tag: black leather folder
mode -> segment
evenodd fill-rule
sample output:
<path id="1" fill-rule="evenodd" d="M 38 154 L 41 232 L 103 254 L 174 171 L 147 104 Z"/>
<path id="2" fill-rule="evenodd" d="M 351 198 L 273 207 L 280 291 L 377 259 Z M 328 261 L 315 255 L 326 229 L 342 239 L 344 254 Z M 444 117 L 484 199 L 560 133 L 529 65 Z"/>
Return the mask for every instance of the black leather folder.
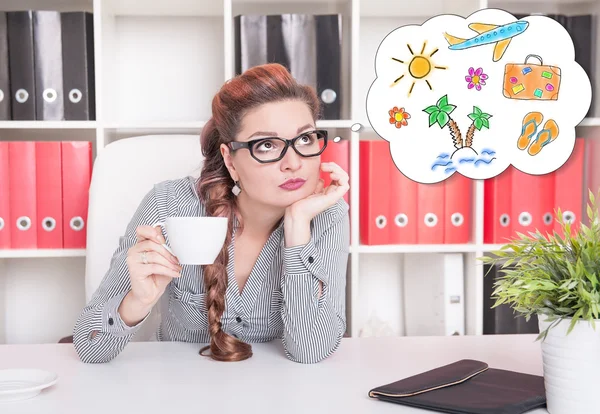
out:
<path id="1" fill-rule="evenodd" d="M 539 376 L 506 370 L 490 368 L 485 362 L 466 359 L 369 390 L 369 398 L 439 412 L 454 414 L 522 414 L 534 409 L 546 406 L 545 388 L 543 376 Z"/>

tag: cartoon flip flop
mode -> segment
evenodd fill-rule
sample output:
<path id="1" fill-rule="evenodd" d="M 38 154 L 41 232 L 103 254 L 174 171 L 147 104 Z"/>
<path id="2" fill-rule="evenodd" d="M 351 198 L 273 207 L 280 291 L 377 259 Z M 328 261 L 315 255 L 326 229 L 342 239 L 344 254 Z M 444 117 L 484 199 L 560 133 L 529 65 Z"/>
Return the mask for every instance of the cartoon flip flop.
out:
<path id="1" fill-rule="evenodd" d="M 543 115 L 539 112 L 530 112 L 524 117 L 523 121 L 522 132 L 518 140 L 517 145 L 520 150 L 526 149 L 529 145 L 534 134 L 535 134 L 538 127 L 541 123 L 543 119 Z"/>
<path id="2" fill-rule="evenodd" d="M 559 129 L 557 124 L 554 120 L 550 119 L 544 123 L 544 125 L 542 130 L 538 133 L 536 138 L 528 150 L 528 153 L 533 156 L 538 154 L 544 146 L 550 143 L 556 139 L 559 133 Z"/>

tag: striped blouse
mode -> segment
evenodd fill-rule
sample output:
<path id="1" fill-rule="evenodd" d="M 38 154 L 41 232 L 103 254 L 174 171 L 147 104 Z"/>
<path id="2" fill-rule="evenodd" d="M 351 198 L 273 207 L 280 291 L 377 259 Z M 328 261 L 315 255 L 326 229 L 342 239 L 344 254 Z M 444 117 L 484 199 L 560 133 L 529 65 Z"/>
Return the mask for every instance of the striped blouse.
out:
<path id="1" fill-rule="evenodd" d="M 349 251 L 349 206 L 342 197 L 336 204 L 314 217 L 311 223 L 311 238 L 307 244 L 285 248 L 283 219 L 270 236 L 260 253 L 241 294 L 233 270 L 235 236 L 229 246 L 228 281 L 225 299 L 225 311 L 220 321 L 225 332 L 247 343 L 269 341 L 281 338 L 286 355 L 290 360 L 301 363 L 315 363 L 328 357 L 337 349 L 346 330 L 345 299 L 346 274 Z M 150 315 L 133 327 L 127 326 L 119 316 L 118 306 L 131 288 L 126 261 L 128 249 L 136 243 L 136 228 L 141 225 L 151 225 L 168 217 L 183 216 L 205 216 L 205 210 L 197 195 L 195 178 L 187 177 L 158 183 L 146 194 L 128 225 L 110 262 L 110 266 L 99 287 L 79 316 L 74 327 L 73 340 L 76 351 L 82 361 L 88 363 L 108 362 L 117 356 L 146 321 Z M 210 343 L 202 266 L 182 265 L 181 277 L 171 280 L 158 304 L 160 321 L 156 336 L 158 341 L 181 341 L 205 344 Z M 319 281 L 323 282 L 323 292 L 319 297 Z"/>

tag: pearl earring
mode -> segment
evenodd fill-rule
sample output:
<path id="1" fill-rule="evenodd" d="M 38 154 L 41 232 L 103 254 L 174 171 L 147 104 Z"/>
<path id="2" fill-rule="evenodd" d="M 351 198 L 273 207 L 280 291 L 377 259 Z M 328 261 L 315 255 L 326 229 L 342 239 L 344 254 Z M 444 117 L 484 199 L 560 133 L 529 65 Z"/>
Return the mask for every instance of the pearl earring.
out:
<path id="1" fill-rule="evenodd" d="M 241 189 L 239 185 L 238 186 L 238 181 L 235 181 L 235 185 L 231 188 L 233 189 L 231 190 L 234 195 L 237 196 L 241 193 Z"/>

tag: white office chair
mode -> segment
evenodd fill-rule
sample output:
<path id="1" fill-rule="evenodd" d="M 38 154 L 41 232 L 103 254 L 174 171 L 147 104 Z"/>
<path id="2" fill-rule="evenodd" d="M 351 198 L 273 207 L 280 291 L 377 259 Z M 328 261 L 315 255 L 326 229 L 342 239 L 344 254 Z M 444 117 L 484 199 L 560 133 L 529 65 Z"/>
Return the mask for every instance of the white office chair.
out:
<path id="1" fill-rule="evenodd" d="M 92 296 L 108 270 L 113 253 L 118 246 L 119 237 L 123 235 L 127 225 L 145 194 L 149 191 L 154 184 L 164 180 L 181 178 L 190 175 L 198 178 L 203 162 L 199 135 L 155 135 L 135 137 L 116 141 L 106 146 L 95 160 L 89 194 L 85 285 L 86 303 L 90 301 Z M 144 341 L 153 340 L 160 318 L 158 306 L 156 306 L 151 315 L 131 341 Z"/>

